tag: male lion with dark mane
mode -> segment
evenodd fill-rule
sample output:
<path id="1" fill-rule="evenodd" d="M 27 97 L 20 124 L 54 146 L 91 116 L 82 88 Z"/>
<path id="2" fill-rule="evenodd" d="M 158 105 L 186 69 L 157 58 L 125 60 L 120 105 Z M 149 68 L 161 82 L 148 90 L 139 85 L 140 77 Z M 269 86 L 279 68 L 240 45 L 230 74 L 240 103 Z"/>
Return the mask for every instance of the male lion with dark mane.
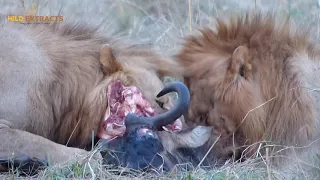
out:
<path id="1" fill-rule="evenodd" d="M 221 136 L 213 151 L 214 155 L 224 157 L 237 154 L 238 158 L 242 154 L 251 157 L 258 149 L 263 156 L 265 148 L 259 148 L 259 142 L 266 142 L 277 146 L 269 146 L 269 149 L 275 148 L 275 150 L 289 146 L 299 147 L 307 145 L 318 138 L 319 106 L 319 96 L 316 90 L 319 86 L 320 74 L 319 50 L 315 43 L 311 41 L 307 33 L 291 27 L 288 21 L 276 20 L 273 14 L 247 13 L 246 15 L 234 16 L 226 21 L 218 18 L 215 29 L 204 28 L 199 35 L 189 36 L 185 42 L 182 49 L 175 58 L 185 67 L 184 77 L 191 94 L 191 102 L 186 123 L 190 124 L 214 126 L 213 137 Z"/>
<path id="2" fill-rule="evenodd" d="M 8 164 L 12 158 L 15 166 L 22 163 L 37 161 L 46 165 L 48 161 L 54 164 L 67 161 L 75 155 L 86 155 L 92 142 L 92 134 L 102 141 L 102 146 L 110 149 L 121 150 L 122 154 L 118 154 L 120 162 L 116 162 L 107 154 L 103 154 L 107 163 L 126 166 L 132 168 L 146 168 L 150 164 L 158 167 L 164 164 L 164 158 L 159 153 L 170 153 L 180 147 L 197 147 L 203 145 L 210 129 L 200 127 L 187 132 L 175 133 L 181 130 L 182 123 L 179 118 L 187 110 L 189 103 L 189 90 L 181 83 L 174 83 L 165 87 L 161 79 L 167 75 L 176 75 L 180 70 L 178 63 L 168 58 L 161 57 L 149 47 L 127 43 L 121 40 L 106 37 L 98 32 L 96 28 L 82 22 L 72 23 L 68 22 L 49 24 L 22 24 L 11 22 L 4 22 L 0 30 L 0 123 L 0 169 Z M 179 99 L 174 107 L 172 97 L 163 95 L 173 91 L 177 92 Z M 101 155 L 97 152 L 96 158 L 100 159 Z M 4 14 L 1 18 L 7 18 Z M 168 133 L 171 129 L 174 133 Z"/>

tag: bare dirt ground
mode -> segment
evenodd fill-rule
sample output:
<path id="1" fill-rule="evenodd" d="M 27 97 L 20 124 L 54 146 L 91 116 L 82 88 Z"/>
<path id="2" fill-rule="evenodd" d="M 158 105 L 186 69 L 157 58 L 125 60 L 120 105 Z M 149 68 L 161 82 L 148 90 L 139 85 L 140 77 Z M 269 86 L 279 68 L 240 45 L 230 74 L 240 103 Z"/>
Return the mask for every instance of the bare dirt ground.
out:
<path id="1" fill-rule="evenodd" d="M 182 39 L 190 33 L 196 33 L 198 28 L 205 26 L 213 26 L 215 21 L 215 17 L 225 17 L 237 12 L 242 12 L 248 9 L 277 12 L 281 16 L 290 16 L 292 23 L 305 28 L 309 28 L 312 36 L 318 42 L 320 34 L 320 9 L 317 0 L 94 0 L 81 0 L 83 1 L 72 0 L 0 0 L 0 13 L 16 10 L 29 10 L 33 8 L 33 3 L 37 4 L 37 15 L 48 15 L 59 14 L 63 15 L 66 21 L 72 21 L 80 18 L 90 23 L 101 25 L 99 29 L 107 35 L 115 34 L 123 36 L 135 41 L 151 44 L 165 55 L 170 55 L 178 50 Z M 139 173 L 129 176 L 123 176 L 122 170 L 115 170 L 95 169 L 89 165 L 83 166 L 73 163 L 49 168 L 38 177 L 40 179 L 89 179 L 93 178 L 108 179 L 217 179 L 320 179 L 319 166 L 315 165 L 307 170 L 299 166 L 291 171 L 291 175 L 286 172 L 272 168 L 266 163 L 264 167 L 256 166 L 255 161 L 250 161 L 240 164 L 229 164 L 219 169 L 212 169 L 212 171 L 204 171 L 200 169 L 190 172 L 181 172 L 177 174 L 155 175 Z M 0 179 L 17 179 L 16 175 L 11 174 L 0 175 Z M 118 171 L 120 175 L 115 175 L 114 171 Z M 315 160 L 320 161 L 317 155 Z"/>

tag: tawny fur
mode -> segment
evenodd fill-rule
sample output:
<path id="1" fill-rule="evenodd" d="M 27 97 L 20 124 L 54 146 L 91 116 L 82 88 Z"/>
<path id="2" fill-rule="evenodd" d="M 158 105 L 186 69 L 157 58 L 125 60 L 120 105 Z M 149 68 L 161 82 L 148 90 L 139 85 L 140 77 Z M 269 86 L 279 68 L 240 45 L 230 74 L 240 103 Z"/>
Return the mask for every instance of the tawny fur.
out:
<path id="1" fill-rule="evenodd" d="M 319 69 L 319 51 L 316 46 L 309 38 L 307 31 L 299 31 L 290 26 L 289 21 L 276 20 L 272 14 L 249 13 L 245 15 L 235 16 L 227 20 L 218 19 L 215 29 L 204 28 L 199 35 L 194 35 L 187 38 L 182 49 L 176 57 L 185 68 L 184 76 L 191 93 L 191 103 L 187 123 L 215 126 L 215 136 L 220 135 L 225 138 L 219 143 L 226 143 L 234 134 L 235 142 L 241 145 L 250 145 L 262 141 L 285 146 L 301 146 L 306 145 L 317 136 L 318 130 L 318 115 L 317 108 L 319 99 L 315 92 L 309 90 L 313 88 L 318 88 L 320 74 Z"/>
<path id="2" fill-rule="evenodd" d="M 62 144 L 66 144 L 70 137 L 70 143 L 82 147 L 90 142 L 92 131 L 97 132 L 98 124 L 102 120 L 107 104 L 106 89 L 109 82 L 115 79 L 119 79 L 127 85 L 135 85 L 141 89 L 150 100 L 154 102 L 155 95 L 160 91 L 163 86 L 161 81 L 156 74 L 162 70 L 170 70 L 169 66 L 174 67 L 174 62 L 164 59 L 151 52 L 146 51 L 138 47 L 127 47 L 118 50 L 117 60 L 114 64 L 118 63 L 122 64 L 123 71 L 109 73 L 112 69 L 108 70 L 109 76 L 104 76 L 99 59 L 100 49 L 103 44 L 109 42 L 102 37 L 92 35 L 90 38 L 83 36 L 92 32 L 81 29 L 61 29 L 71 34 L 64 33 L 62 37 L 58 31 L 51 34 L 52 30 L 43 26 L 42 32 L 44 36 L 47 31 L 47 38 L 41 37 L 42 49 L 46 52 L 51 55 L 50 59 L 52 64 L 47 70 L 51 74 L 43 74 L 41 78 L 43 82 L 36 82 L 38 86 L 34 86 L 30 91 L 35 90 L 29 94 L 35 103 L 39 103 L 46 104 L 53 103 L 51 109 L 37 109 L 32 119 L 37 119 L 41 118 L 52 119 L 52 125 L 57 127 L 53 133 L 51 128 L 47 123 L 46 127 L 30 127 L 30 129 L 37 130 L 33 133 L 42 135 Z M 43 112 L 52 113 L 54 118 L 50 117 L 43 117 Z M 47 98 L 40 101 L 33 96 L 42 96 Z M 145 81 L 145 77 L 148 77 L 149 81 Z M 33 31 L 41 29 L 36 27 Z M 46 92 L 51 94 L 40 94 Z M 39 124 L 36 121 L 34 125 Z M 110 59 L 111 63 L 114 59 Z M 77 30 L 82 32 L 77 33 Z"/>
<path id="3" fill-rule="evenodd" d="M 1 41 L 0 58 L 0 93 L 0 132 L 2 136 L 0 150 L 0 157 L 9 157 L 14 152 L 21 152 L 30 156 L 46 159 L 46 155 L 51 155 L 54 163 L 67 160 L 72 154 L 85 152 L 84 150 L 62 146 L 63 145 L 80 148 L 84 148 L 92 142 L 92 133 L 96 134 L 107 107 L 107 97 L 106 92 L 109 82 L 116 79 L 120 80 L 126 85 L 136 85 L 142 92 L 156 107 L 160 109 L 155 100 L 157 95 L 163 87 L 162 79 L 163 75 L 173 75 L 179 72 L 179 65 L 172 59 L 161 57 L 153 51 L 151 47 L 140 45 L 129 44 L 124 41 L 105 37 L 88 24 L 80 23 L 68 23 L 23 25 L 17 23 L 7 22 L 2 25 L 0 32 Z M 170 96 L 164 96 L 158 99 L 168 109 L 174 105 Z"/>

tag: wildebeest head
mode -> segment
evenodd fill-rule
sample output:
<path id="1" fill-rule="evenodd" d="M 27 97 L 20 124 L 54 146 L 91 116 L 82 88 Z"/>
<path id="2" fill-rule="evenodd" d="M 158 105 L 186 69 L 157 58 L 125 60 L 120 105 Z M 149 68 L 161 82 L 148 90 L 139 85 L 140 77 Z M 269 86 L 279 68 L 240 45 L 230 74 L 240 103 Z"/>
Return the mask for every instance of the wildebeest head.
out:
<path id="1" fill-rule="evenodd" d="M 164 126 L 170 124 L 187 112 L 190 100 L 190 95 L 186 86 L 180 82 L 175 82 L 163 89 L 156 97 L 160 97 L 171 92 L 177 92 L 178 98 L 176 105 L 170 110 L 164 113 L 148 117 L 130 113 L 125 116 L 125 120 L 126 130 L 124 136 L 107 141 L 102 141 L 102 146 L 103 148 L 102 153 L 107 164 L 112 164 L 116 166 L 122 166 L 134 169 L 163 168 L 165 170 L 169 170 L 178 160 L 174 155 L 170 156 L 175 149 L 186 147 L 195 148 L 204 144 L 210 135 L 211 129 L 209 128 L 200 128 L 190 131 L 175 133 L 171 133 L 164 131 Z"/>

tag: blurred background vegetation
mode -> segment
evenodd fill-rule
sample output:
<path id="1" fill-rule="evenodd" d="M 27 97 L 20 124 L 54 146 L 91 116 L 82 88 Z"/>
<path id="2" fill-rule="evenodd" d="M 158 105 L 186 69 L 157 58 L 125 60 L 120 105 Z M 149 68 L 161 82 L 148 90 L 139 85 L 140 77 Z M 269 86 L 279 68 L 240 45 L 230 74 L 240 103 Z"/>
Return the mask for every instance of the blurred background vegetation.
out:
<path id="1" fill-rule="evenodd" d="M 58 14 L 59 12 L 67 18 L 74 16 L 79 16 L 91 23 L 93 22 L 102 24 L 103 28 L 106 32 L 112 31 L 138 39 L 144 42 L 155 43 L 162 50 L 171 50 L 177 46 L 180 42 L 181 38 L 185 37 L 188 33 L 196 31 L 197 28 L 208 25 L 213 27 L 215 17 L 223 17 L 228 16 L 232 13 L 255 9 L 263 11 L 277 12 L 281 16 L 290 16 L 292 22 L 305 28 L 310 28 L 314 38 L 318 39 L 320 35 L 319 25 L 320 21 L 320 13 L 319 2 L 316 0 L 93 0 L 83 0 L 79 1 L 75 0 L 0 0 L 0 12 L 9 8 L 28 9 L 32 8 L 34 1 L 38 6 L 37 15 L 49 15 Z M 102 20 L 107 18 L 107 21 Z"/>

